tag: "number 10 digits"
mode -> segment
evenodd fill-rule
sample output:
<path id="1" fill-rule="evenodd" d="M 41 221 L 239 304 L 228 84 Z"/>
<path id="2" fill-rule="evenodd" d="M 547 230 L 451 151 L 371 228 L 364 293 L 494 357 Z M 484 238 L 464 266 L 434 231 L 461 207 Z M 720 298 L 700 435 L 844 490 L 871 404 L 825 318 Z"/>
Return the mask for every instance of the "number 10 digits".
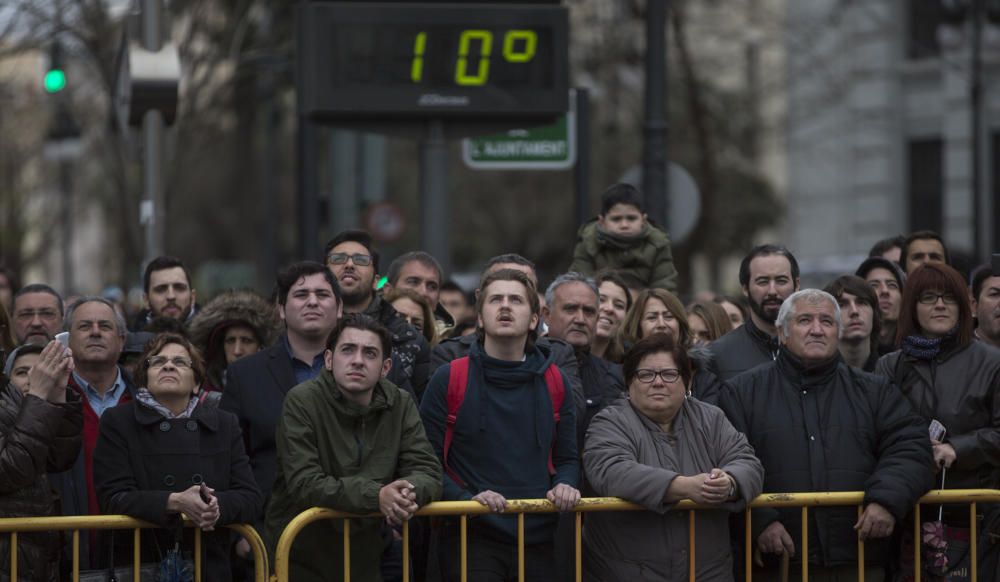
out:
<path id="1" fill-rule="evenodd" d="M 460 33 L 457 60 L 455 66 L 455 83 L 464 86 L 480 86 L 487 83 L 489 76 L 490 59 L 493 46 L 493 33 L 487 30 L 477 29 L 466 29 Z M 531 61 L 536 52 L 537 42 L 537 33 L 532 30 L 509 30 L 504 34 L 502 51 L 504 60 L 510 63 L 525 63 Z M 423 75 L 423 63 L 426 47 L 427 33 L 422 31 L 417 34 L 414 41 L 413 56 L 411 64 L 411 79 L 413 83 L 421 83 Z M 470 49 L 473 41 L 479 41 L 480 47 L 478 62 L 469 67 Z M 521 41 L 524 47 L 518 48 L 514 45 Z"/>

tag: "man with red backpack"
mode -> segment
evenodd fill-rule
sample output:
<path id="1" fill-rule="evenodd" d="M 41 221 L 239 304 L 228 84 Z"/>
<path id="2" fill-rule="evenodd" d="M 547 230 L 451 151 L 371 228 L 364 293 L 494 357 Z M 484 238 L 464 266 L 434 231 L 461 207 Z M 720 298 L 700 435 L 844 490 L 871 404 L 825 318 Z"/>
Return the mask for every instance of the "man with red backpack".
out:
<path id="1" fill-rule="evenodd" d="M 468 355 L 436 370 L 422 399 L 421 412 L 427 435 L 445 469 L 443 500 L 476 500 L 494 513 L 469 520 L 467 565 L 469 580 L 496 582 L 517 579 L 517 516 L 502 516 L 509 499 L 548 498 L 561 511 L 571 510 L 581 497 L 577 487 L 579 473 L 573 395 L 562 372 L 552 362 L 552 353 L 535 343 L 540 307 L 536 288 L 523 272 L 507 269 L 488 274 L 481 283 L 477 306 L 479 341 L 473 344 Z M 554 577 L 553 546 L 555 514 L 525 516 L 525 580 L 549 581 Z M 456 519 L 439 526 L 439 558 L 444 581 L 460 579 L 459 528 Z"/>

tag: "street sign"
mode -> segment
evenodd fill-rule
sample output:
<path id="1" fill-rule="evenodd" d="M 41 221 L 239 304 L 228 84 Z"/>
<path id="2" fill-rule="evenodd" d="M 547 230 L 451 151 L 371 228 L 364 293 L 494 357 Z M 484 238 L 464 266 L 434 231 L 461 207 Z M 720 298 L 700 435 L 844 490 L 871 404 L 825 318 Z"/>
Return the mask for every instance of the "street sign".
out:
<path id="1" fill-rule="evenodd" d="M 557 5 L 484 3 L 373 2 L 299 2 L 300 103 L 303 111 L 314 119 L 333 122 L 359 119 L 464 119 L 477 121 L 503 119 L 551 119 L 567 110 L 568 70 L 568 8 Z"/>
<path id="2" fill-rule="evenodd" d="M 695 181 L 683 167 L 673 162 L 667 162 L 669 201 L 668 222 L 667 228 L 671 241 L 675 244 L 686 240 L 692 233 L 698 221 L 701 211 L 701 198 L 700 191 Z M 630 184 L 638 188 L 642 188 L 643 178 L 642 165 L 636 165 L 629 169 L 618 181 Z"/>
<path id="3" fill-rule="evenodd" d="M 563 170 L 572 167 L 576 161 L 576 117 L 573 105 L 576 101 L 570 96 L 571 110 L 562 116 L 554 124 L 524 129 L 515 129 L 492 135 L 472 138 L 463 139 L 463 160 L 468 167 L 479 170 Z"/>

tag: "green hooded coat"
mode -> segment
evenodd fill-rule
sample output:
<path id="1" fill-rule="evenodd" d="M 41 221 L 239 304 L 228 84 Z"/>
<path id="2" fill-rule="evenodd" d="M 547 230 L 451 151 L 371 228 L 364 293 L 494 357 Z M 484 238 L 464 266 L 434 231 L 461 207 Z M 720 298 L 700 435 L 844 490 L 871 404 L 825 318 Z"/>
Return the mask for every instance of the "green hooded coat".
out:
<path id="1" fill-rule="evenodd" d="M 582 226 L 578 232 L 578 240 L 570 270 L 587 275 L 593 275 L 602 270 L 615 270 L 633 274 L 645 283 L 648 287 L 663 288 L 675 293 L 677 288 L 677 273 L 672 260 L 671 245 L 666 232 L 649 223 L 645 224 L 641 233 L 634 237 L 625 237 L 608 232 L 599 227 L 595 218 Z"/>
<path id="2" fill-rule="evenodd" d="M 376 385 L 370 405 L 361 406 L 343 398 L 330 371 L 324 370 L 318 377 L 297 386 L 287 394 L 276 434 L 278 462 L 278 472 L 266 516 L 266 529 L 272 557 L 280 534 L 291 519 L 306 509 L 317 506 L 359 514 L 377 513 L 379 489 L 397 479 L 406 479 L 414 485 L 418 504 L 422 506 L 441 497 L 442 468 L 425 434 L 417 407 L 410 395 L 384 379 Z M 321 520 L 306 527 L 292 545 L 290 578 L 297 581 L 340 581 L 343 573 L 343 520 Z M 352 580 L 380 581 L 380 557 L 384 547 L 382 527 L 384 518 L 351 519 L 350 537 Z"/>

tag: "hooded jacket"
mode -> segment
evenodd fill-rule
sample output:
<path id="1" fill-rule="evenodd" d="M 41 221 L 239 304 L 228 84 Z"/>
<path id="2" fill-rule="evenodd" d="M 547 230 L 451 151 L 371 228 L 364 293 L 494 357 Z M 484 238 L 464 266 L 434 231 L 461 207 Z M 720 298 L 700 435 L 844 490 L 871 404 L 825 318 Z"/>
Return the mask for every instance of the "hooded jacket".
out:
<path id="1" fill-rule="evenodd" d="M 673 263 L 670 241 L 666 232 L 647 222 L 641 233 L 634 237 L 625 237 L 608 232 L 599 227 L 596 218 L 580 227 L 572 263 L 569 270 L 592 276 L 600 270 L 610 269 L 633 274 L 649 286 L 676 292 L 677 286 L 677 273 Z"/>
<path id="2" fill-rule="evenodd" d="M 206 358 L 208 390 L 219 390 L 223 388 L 226 363 L 223 341 L 227 330 L 235 325 L 245 325 L 251 328 L 259 342 L 261 350 L 270 346 L 275 342 L 279 326 L 279 319 L 275 306 L 250 290 L 229 290 L 218 295 L 195 315 L 189 325 L 190 338 Z"/>
<path id="3" fill-rule="evenodd" d="M 375 386 L 371 403 L 365 407 L 343 398 L 331 372 L 324 370 L 319 376 L 296 387 L 288 393 L 277 431 L 278 472 L 266 518 L 269 547 L 273 553 L 279 536 L 290 520 L 306 509 L 317 506 L 361 514 L 379 512 L 379 489 L 397 479 L 406 479 L 414 485 L 418 505 L 422 506 L 439 498 L 441 490 L 441 466 L 425 434 L 416 405 L 411 395 L 384 379 Z M 292 580 L 340 580 L 342 575 L 343 522 L 338 520 L 325 520 L 308 527 L 296 541 L 290 558 Z M 383 546 L 379 525 L 384 519 L 353 519 L 350 526 L 352 579 L 376 581 L 381 579 L 379 567 Z"/>
<path id="4" fill-rule="evenodd" d="M 560 482 L 578 488 L 579 465 L 573 396 L 564 377 L 565 394 L 558 424 L 554 421 L 551 401 L 544 377 L 545 371 L 553 361 L 552 353 L 543 346 L 535 346 L 522 362 L 509 362 L 491 358 L 477 341 L 469 352 L 469 379 L 463 403 L 458 412 L 448 459 L 448 466 L 464 483 L 463 487 L 445 472 L 443 500 L 469 500 L 481 491 L 492 490 L 509 499 L 543 499 L 549 490 Z M 451 364 L 440 367 L 431 379 L 421 405 L 421 413 L 429 440 L 443 465 L 443 448 L 448 410 L 446 399 Z M 557 516 L 549 514 L 525 517 L 525 543 L 551 543 Z M 516 518 L 491 514 L 478 518 L 485 534 L 503 541 L 516 541 Z M 549 475 L 548 464 L 550 453 L 555 470 L 555 475 Z"/>
<path id="5" fill-rule="evenodd" d="M 385 301 L 380 293 L 376 293 L 373 299 L 364 312 L 381 323 L 390 331 L 392 338 L 392 355 L 393 363 L 387 379 L 399 387 L 415 395 L 419 402 L 430 375 L 430 346 L 422 334 L 407 322 L 405 318 L 396 311 L 389 302 Z"/>

